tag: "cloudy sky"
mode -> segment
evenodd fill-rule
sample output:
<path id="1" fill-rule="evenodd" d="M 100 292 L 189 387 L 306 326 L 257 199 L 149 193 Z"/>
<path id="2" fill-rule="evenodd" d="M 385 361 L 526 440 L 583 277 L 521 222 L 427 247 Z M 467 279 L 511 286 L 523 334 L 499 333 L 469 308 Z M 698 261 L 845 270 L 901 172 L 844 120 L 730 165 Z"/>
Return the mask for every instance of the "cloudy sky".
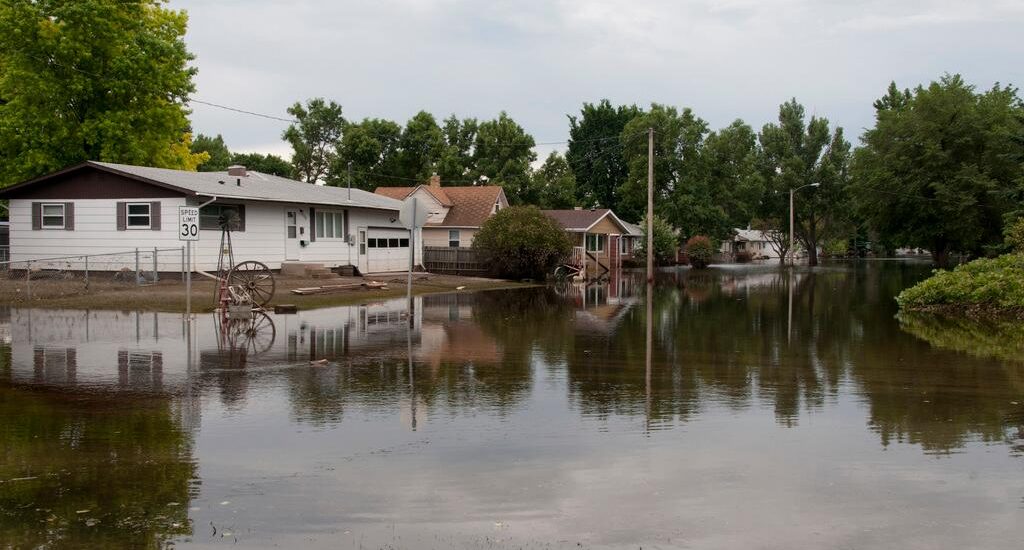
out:
<path id="1" fill-rule="evenodd" d="M 903 88 L 930 81 L 947 72 L 961 72 L 968 81 L 987 88 L 997 81 L 1019 85 L 1024 81 L 1023 0 L 518 0 L 374 0 L 370 1 L 258 0 L 172 0 L 169 5 L 191 14 L 187 43 L 198 59 L 197 99 L 281 117 L 292 102 L 320 95 L 341 103 L 347 118 L 380 117 L 403 122 L 422 108 L 438 116 L 491 118 L 504 109 L 541 143 L 567 140 L 567 114 L 577 112 L 582 102 L 607 98 L 616 103 L 659 103 L 690 107 L 716 129 L 740 117 L 757 128 L 775 118 L 779 104 L 794 95 L 810 111 L 843 126 L 853 142 L 872 121 L 872 103 L 893 79 Z M 290 154 L 280 136 L 287 124 L 193 103 L 195 131 L 222 135 L 233 150 Z"/>

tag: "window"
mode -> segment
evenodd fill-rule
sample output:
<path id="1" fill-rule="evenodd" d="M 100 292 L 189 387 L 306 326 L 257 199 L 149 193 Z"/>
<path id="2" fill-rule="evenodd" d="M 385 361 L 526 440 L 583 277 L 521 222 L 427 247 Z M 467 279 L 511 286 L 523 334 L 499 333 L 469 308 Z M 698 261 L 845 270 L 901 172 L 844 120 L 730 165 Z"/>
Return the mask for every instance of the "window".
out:
<path id="1" fill-rule="evenodd" d="M 128 229 L 147 229 L 151 228 L 151 207 L 150 203 L 128 203 L 126 206 L 126 224 Z"/>
<path id="2" fill-rule="evenodd" d="M 400 241 L 399 246 L 403 248 L 405 248 L 409 246 L 409 239 L 407 238 L 401 238 Z"/>
<path id="3" fill-rule="evenodd" d="M 493 213 L 497 213 L 499 212 L 501 208 L 500 201 L 495 203 L 493 209 Z"/>
<path id="4" fill-rule="evenodd" d="M 65 229 L 65 204 L 43 204 L 41 207 L 42 220 L 41 227 L 45 229 Z"/>
<path id="5" fill-rule="evenodd" d="M 393 248 L 398 248 L 399 246 L 399 239 L 397 238 L 390 238 L 392 239 L 388 239 L 388 247 Z"/>
<path id="6" fill-rule="evenodd" d="M 245 227 L 245 211 L 244 206 L 240 205 L 220 204 L 215 203 L 201 208 L 200 213 L 200 229 L 207 230 L 221 230 L 220 224 L 221 216 L 234 218 L 235 222 L 230 228 L 234 231 L 244 231 Z"/>
<path id="7" fill-rule="evenodd" d="M 365 255 L 367 246 L 366 234 L 366 230 L 359 230 L 359 255 Z"/>
<path id="8" fill-rule="evenodd" d="M 344 212 L 318 211 L 315 214 L 316 218 L 315 225 L 317 239 L 346 239 L 344 228 Z"/>
<path id="9" fill-rule="evenodd" d="M 375 238 L 371 238 L 369 239 L 368 240 L 368 247 L 371 248 L 377 248 L 377 239 Z"/>
<path id="10" fill-rule="evenodd" d="M 286 224 L 287 238 L 292 239 L 297 238 L 297 213 L 294 211 L 286 211 Z"/>
<path id="11" fill-rule="evenodd" d="M 603 252 L 605 240 L 607 236 L 602 234 L 586 234 L 586 249 L 590 252 Z"/>
<path id="12" fill-rule="evenodd" d="M 622 235 L 619 239 L 619 252 L 624 255 L 629 253 L 629 239 Z"/>
<path id="13" fill-rule="evenodd" d="M 460 230 L 449 230 L 449 242 L 448 246 L 451 247 L 456 248 L 460 247 Z"/>

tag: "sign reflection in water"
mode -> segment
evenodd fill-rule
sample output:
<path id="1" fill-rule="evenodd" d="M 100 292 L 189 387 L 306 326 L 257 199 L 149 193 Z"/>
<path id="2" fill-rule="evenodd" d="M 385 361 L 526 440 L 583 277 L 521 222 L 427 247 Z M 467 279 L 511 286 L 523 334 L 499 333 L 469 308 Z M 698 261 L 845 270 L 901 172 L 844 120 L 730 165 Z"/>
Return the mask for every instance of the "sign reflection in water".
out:
<path id="1" fill-rule="evenodd" d="M 404 299 L 268 317 L 274 338 L 228 338 L 213 316 L 198 316 L 190 326 L 174 314 L 29 310 L 0 310 L 0 328 L 9 327 L 10 345 L 0 347 L 0 432 L 6 453 L 0 468 L 0 538 L 27 546 L 73 544 L 154 546 L 209 541 L 211 526 L 243 533 L 240 544 L 271 546 L 296 540 L 315 546 L 346 545 L 345 529 L 377 546 L 395 544 L 394 529 L 409 536 L 427 531 L 463 547 L 496 529 L 519 542 L 570 540 L 608 546 L 664 540 L 791 547 L 818 536 L 823 546 L 892 544 L 1000 547 L 1000 541 L 1020 540 L 1020 468 L 1024 447 L 1024 365 L 997 335 L 1014 330 L 896 318 L 892 295 L 929 272 L 926 266 L 878 263 L 780 271 L 773 266 L 666 271 L 649 290 L 642 275 L 617 277 L 611 285 L 418 297 L 410 331 Z M 963 334 L 992 334 L 979 345 L 964 350 Z M 334 534 L 318 539 L 317 525 Z"/>

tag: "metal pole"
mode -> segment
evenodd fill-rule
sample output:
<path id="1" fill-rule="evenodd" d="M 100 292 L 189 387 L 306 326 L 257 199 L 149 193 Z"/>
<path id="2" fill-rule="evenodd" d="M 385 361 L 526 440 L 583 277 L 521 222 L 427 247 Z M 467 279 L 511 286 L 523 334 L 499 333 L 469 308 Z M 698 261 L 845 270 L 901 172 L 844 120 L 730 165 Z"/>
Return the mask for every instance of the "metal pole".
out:
<path id="1" fill-rule="evenodd" d="M 795 250 L 794 249 L 794 190 L 790 188 L 789 195 L 789 208 L 790 212 L 789 227 L 789 241 L 790 239 L 788 254 L 790 257 L 790 263 L 793 263 Z"/>
<path id="2" fill-rule="evenodd" d="M 185 281 L 185 277 L 186 255 L 185 246 L 181 246 L 181 279 L 184 284 Z"/>
<path id="3" fill-rule="evenodd" d="M 89 288 L 89 275 L 88 256 L 84 256 L 84 269 L 85 289 L 88 290 Z"/>
<path id="4" fill-rule="evenodd" d="M 153 261 L 153 283 L 158 282 L 159 279 L 158 274 L 158 248 L 154 246 Z"/>
<path id="5" fill-rule="evenodd" d="M 185 251 L 186 260 L 185 271 L 186 307 L 186 313 L 189 319 L 191 319 L 191 275 L 192 271 L 191 258 L 191 241 L 187 241 Z"/>
<path id="6" fill-rule="evenodd" d="M 414 307 L 412 295 L 412 277 L 415 261 L 415 233 L 418 222 L 417 217 L 417 209 L 418 205 L 416 196 L 412 198 L 413 222 L 410 231 L 410 250 L 409 269 L 407 279 L 407 294 L 408 304 L 409 326 L 413 327 L 413 311 Z"/>
<path id="7" fill-rule="evenodd" d="M 135 266 L 136 284 L 141 286 L 140 268 L 140 264 L 139 249 L 135 247 Z"/>
<path id="8" fill-rule="evenodd" d="M 654 278 L 653 241 L 653 213 L 654 195 L 653 191 L 654 173 L 654 129 L 649 127 L 648 134 L 649 139 L 648 148 L 648 173 L 647 206 L 647 273 L 648 281 L 652 282 Z"/>
<path id="9" fill-rule="evenodd" d="M 27 294 L 30 301 L 32 297 L 31 288 L 31 266 L 32 262 L 28 261 L 26 265 L 26 278 Z"/>

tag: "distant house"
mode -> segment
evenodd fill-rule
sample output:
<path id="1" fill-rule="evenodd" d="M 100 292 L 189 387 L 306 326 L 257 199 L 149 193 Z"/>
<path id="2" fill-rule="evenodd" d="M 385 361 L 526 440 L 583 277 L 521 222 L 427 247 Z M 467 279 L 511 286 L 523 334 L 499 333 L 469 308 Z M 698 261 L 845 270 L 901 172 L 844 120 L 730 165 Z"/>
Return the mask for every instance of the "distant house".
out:
<path id="1" fill-rule="evenodd" d="M 775 244 L 769 237 L 768 232 L 759 230 L 738 228 L 733 230 L 732 238 L 723 240 L 720 249 L 721 254 L 735 258 L 738 253 L 744 252 L 749 253 L 752 259 L 777 259 L 781 256 Z"/>
<path id="2" fill-rule="evenodd" d="M 442 247 L 470 247 L 477 232 L 488 218 L 509 205 L 508 201 L 501 186 L 494 185 L 442 187 L 440 177 L 434 174 L 427 184 L 410 187 L 377 187 L 375 193 L 381 196 L 403 201 L 414 197 L 428 205 L 429 214 L 427 223 L 422 230 L 423 246 Z"/>
<path id="3" fill-rule="evenodd" d="M 225 172 L 194 172 L 90 161 L 0 190 L 0 199 L 10 200 L 10 257 L 14 261 L 42 258 L 180 247 L 177 222 L 179 206 L 200 206 L 200 240 L 195 244 L 192 269 L 211 271 L 217 268 L 221 216 L 229 213 L 237 219 L 232 235 L 235 261 L 257 260 L 276 270 L 289 263 L 317 267 L 356 266 L 363 273 L 407 270 L 411 234 L 398 222 L 401 201 L 363 191 L 316 185 L 247 170 L 244 166 L 234 166 Z M 157 269 L 172 271 L 181 270 L 181 255 L 167 254 Z M 113 261 L 92 261 L 90 270 L 116 270 L 126 267 Z M 82 268 L 72 260 L 69 267 Z"/>
<path id="4" fill-rule="evenodd" d="M 643 234 L 637 234 L 637 227 L 622 221 L 609 209 L 587 209 L 578 208 L 569 210 L 543 210 L 544 214 L 560 224 L 571 236 L 574 246 L 574 252 L 571 261 L 576 267 L 585 268 L 588 275 L 600 275 L 621 266 L 622 259 L 632 258 L 637 239 Z"/>

